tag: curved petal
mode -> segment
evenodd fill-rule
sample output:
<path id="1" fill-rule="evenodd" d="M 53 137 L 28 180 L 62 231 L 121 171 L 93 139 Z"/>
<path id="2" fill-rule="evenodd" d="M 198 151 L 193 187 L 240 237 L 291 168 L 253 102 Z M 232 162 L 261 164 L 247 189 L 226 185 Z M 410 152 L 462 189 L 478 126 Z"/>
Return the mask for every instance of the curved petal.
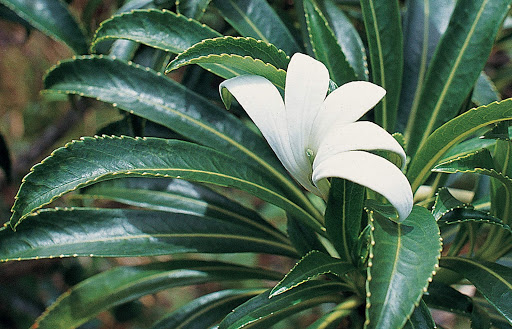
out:
<path id="1" fill-rule="evenodd" d="M 313 172 L 313 181 L 316 185 L 323 179 L 331 177 L 337 177 L 346 179 L 369 188 L 385 197 L 395 208 L 398 212 L 400 220 L 404 220 L 409 214 L 412 209 L 413 203 L 413 197 L 410 185 L 407 179 L 399 169 L 395 165 L 381 157 L 364 151 L 351 151 L 336 154 L 330 157 L 325 159 L 317 165 Z"/>
<path id="2" fill-rule="evenodd" d="M 405 166 L 406 155 L 400 144 L 385 130 L 379 126 L 371 122 L 365 121 L 361 121 L 348 124 L 337 124 L 331 128 L 319 145 L 317 154 L 314 161 L 313 168 L 315 168 L 316 164 L 322 162 L 327 158 L 339 153 L 358 150 L 384 150 L 396 153 L 402 158 L 402 166 Z"/>
<path id="3" fill-rule="evenodd" d="M 317 141 L 322 140 L 324 135 L 334 123 L 339 124 L 354 122 L 360 118 L 371 109 L 383 98 L 386 93 L 385 89 L 372 83 L 364 81 L 352 81 L 341 86 L 327 96 L 324 102 L 324 106 L 315 119 L 313 125 L 313 134 L 312 139 Z"/>
<path id="4" fill-rule="evenodd" d="M 310 181 L 311 166 L 308 164 L 307 168 L 302 167 L 295 161 L 290 144 L 286 119 L 286 113 L 282 97 L 276 87 L 270 81 L 260 76 L 248 75 L 246 76 L 239 76 L 225 81 L 220 84 L 219 89 L 221 95 L 224 88 L 228 90 L 243 108 L 259 129 L 283 165 L 298 182 L 307 188 L 313 187 Z"/>
<path id="5" fill-rule="evenodd" d="M 304 54 L 296 53 L 291 59 L 287 71 L 285 90 L 285 103 L 287 115 L 288 128 L 291 147 L 296 159 L 300 166 L 312 165 L 306 153 L 308 147 L 310 132 L 311 132 L 313 120 L 323 103 L 328 89 L 329 81 L 329 74 L 327 68 L 320 62 Z"/>

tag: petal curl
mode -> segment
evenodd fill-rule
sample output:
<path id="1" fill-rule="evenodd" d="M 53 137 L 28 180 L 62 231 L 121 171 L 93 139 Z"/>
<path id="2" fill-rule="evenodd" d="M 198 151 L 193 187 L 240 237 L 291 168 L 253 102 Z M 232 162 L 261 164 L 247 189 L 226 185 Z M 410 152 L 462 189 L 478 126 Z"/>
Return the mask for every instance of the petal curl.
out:
<path id="1" fill-rule="evenodd" d="M 239 76 L 225 81 L 220 84 L 219 89 L 221 95 L 224 88 L 228 90 L 243 108 L 259 129 L 281 162 L 290 174 L 303 186 L 311 188 L 310 175 L 311 170 L 310 166 L 305 169 L 300 167 L 293 155 L 289 140 L 288 127 L 286 123 L 286 113 L 283 100 L 277 88 L 268 80 L 260 76 L 249 75 L 245 76 Z M 306 169 L 309 173 L 303 173 Z"/>
<path id="2" fill-rule="evenodd" d="M 315 168 L 316 164 L 322 162 L 327 158 L 339 153 L 358 150 L 383 150 L 395 153 L 402 158 L 402 166 L 405 166 L 406 155 L 400 144 L 385 130 L 379 126 L 371 122 L 365 121 L 360 121 L 347 124 L 342 124 L 338 123 L 331 128 L 319 145 L 317 154 L 314 161 L 313 168 Z"/>
<path id="3" fill-rule="evenodd" d="M 329 128 L 334 124 L 345 124 L 354 122 L 360 118 L 371 109 L 385 96 L 386 92 L 382 87 L 372 83 L 364 81 L 352 81 L 341 86 L 327 96 L 324 102 L 322 109 L 318 114 L 313 122 L 312 139 L 317 141 L 323 139 L 323 135 L 330 130 Z"/>
<path id="4" fill-rule="evenodd" d="M 413 203 L 413 197 L 410 185 L 407 179 L 399 169 L 395 165 L 381 157 L 364 151 L 350 151 L 336 154 L 330 157 L 325 159 L 317 165 L 313 172 L 313 183 L 318 184 L 322 182 L 320 180 L 331 177 L 337 177 L 349 180 L 366 187 L 384 196 L 395 208 L 398 212 L 400 220 L 404 220 L 408 216 L 412 209 Z"/>

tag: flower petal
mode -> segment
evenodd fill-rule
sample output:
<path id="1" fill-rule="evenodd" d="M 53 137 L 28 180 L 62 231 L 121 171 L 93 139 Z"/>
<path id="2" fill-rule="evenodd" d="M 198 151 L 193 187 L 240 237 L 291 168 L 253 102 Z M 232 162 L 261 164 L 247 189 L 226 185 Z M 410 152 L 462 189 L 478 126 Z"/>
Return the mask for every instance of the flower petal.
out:
<path id="1" fill-rule="evenodd" d="M 324 106 L 315 119 L 313 125 L 313 135 L 310 137 L 317 142 L 323 139 L 323 135 L 328 132 L 333 124 L 340 124 L 354 122 L 360 118 L 371 109 L 383 98 L 386 93 L 385 89 L 372 83 L 364 81 L 353 81 L 345 84 L 341 86 L 327 96 L 324 102 Z"/>
<path id="2" fill-rule="evenodd" d="M 291 147 L 297 161 L 301 167 L 311 167 L 311 163 L 306 153 L 308 146 L 310 133 L 312 129 L 312 123 L 324 101 L 328 89 L 329 81 L 329 74 L 327 68 L 320 62 L 304 54 L 296 53 L 291 59 L 287 72 L 285 90 L 285 103 L 287 115 L 288 129 L 290 136 Z"/>
<path id="3" fill-rule="evenodd" d="M 361 121 L 347 124 L 336 123 L 325 136 L 319 145 L 317 154 L 314 161 L 313 168 L 315 168 L 316 164 L 322 162 L 327 158 L 339 153 L 358 150 L 384 150 L 396 153 L 402 158 L 402 166 L 405 166 L 406 155 L 400 144 L 385 130 L 379 126 L 371 122 L 365 121 Z"/>
<path id="4" fill-rule="evenodd" d="M 316 166 L 313 172 L 313 182 L 316 184 L 321 184 L 321 180 L 330 177 L 337 177 L 349 180 L 366 187 L 384 196 L 395 208 L 398 212 L 400 220 L 404 220 L 409 214 L 412 209 L 413 203 L 413 197 L 410 185 L 407 179 L 399 169 L 395 165 L 381 157 L 364 151 L 350 151 L 336 154 L 330 157 L 326 158 Z"/>
<path id="5" fill-rule="evenodd" d="M 270 81 L 260 76 L 248 75 L 246 76 L 239 76 L 222 82 L 219 88 L 221 96 L 223 88 L 227 89 L 244 109 L 259 129 L 283 165 L 298 182 L 304 186 L 308 184 L 311 189 L 312 185 L 310 181 L 310 167 L 307 168 L 308 173 L 304 173 L 304 169 L 297 164 L 293 155 L 289 140 L 288 129 L 286 122 L 286 113 L 282 97 L 276 87 Z"/>

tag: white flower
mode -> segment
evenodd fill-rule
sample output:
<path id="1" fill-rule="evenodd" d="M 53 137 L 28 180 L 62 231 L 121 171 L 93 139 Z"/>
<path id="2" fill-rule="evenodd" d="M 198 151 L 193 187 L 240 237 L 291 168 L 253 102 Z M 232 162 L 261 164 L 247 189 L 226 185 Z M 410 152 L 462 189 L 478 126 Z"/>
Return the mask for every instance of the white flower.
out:
<path id="1" fill-rule="evenodd" d="M 397 210 L 401 221 L 409 215 L 413 204 L 410 184 L 399 168 L 384 158 L 365 151 L 378 150 L 387 150 L 399 155 L 405 164 L 405 153 L 397 141 L 387 132 L 376 124 L 365 121 L 355 122 L 379 102 L 385 95 L 385 90 L 379 86 L 363 81 L 350 82 L 341 86 L 326 97 L 329 83 L 329 72 L 322 63 L 306 55 L 297 53 L 291 59 L 287 71 L 284 102 L 277 88 L 268 80 L 260 76 L 239 76 L 223 82 L 219 88 L 222 96 L 224 87 L 228 90 L 252 119 L 284 166 L 297 181 L 308 190 L 326 199 L 330 186 L 327 177 L 340 177 L 367 187 L 384 196 Z"/>

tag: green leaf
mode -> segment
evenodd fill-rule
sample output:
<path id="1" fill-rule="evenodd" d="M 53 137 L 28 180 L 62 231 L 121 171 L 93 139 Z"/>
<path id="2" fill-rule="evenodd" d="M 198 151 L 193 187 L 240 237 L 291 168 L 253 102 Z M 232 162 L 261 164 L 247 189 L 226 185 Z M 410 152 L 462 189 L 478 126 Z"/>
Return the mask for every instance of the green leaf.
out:
<path id="1" fill-rule="evenodd" d="M 316 250 L 328 253 L 320 240 L 316 232 L 312 230 L 294 217 L 288 215 L 286 224 L 287 230 L 287 234 L 292 244 L 298 252 L 300 256 L 302 256 L 313 250 Z"/>
<path id="2" fill-rule="evenodd" d="M 341 47 L 338 43 L 335 35 L 327 20 L 315 0 L 303 0 L 305 16 L 309 39 L 311 46 L 316 58 L 326 66 L 332 79 L 337 85 L 341 85 L 347 82 L 353 81 L 357 79 L 356 74 L 344 54 Z"/>
<path id="3" fill-rule="evenodd" d="M 347 262 L 343 262 L 339 259 L 331 257 L 324 253 L 317 251 L 311 251 L 302 258 L 270 292 L 269 298 L 273 298 L 281 294 L 291 290 L 303 284 L 324 274 L 332 274 L 342 279 L 343 279 L 346 273 L 355 270 L 352 264 Z"/>
<path id="4" fill-rule="evenodd" d="M 433 329 L 437 328 L 437 327 L 427 306 L 423 300 L 421 300 L 418 306 L 414 310 L 410 317 L 405 324 L 404 329 Z"/>
<path id="5" fill-rule="evenodd" d="M 26 21 L 39 30 L 58 41 L 62 42 L 72 49 L 76 54 L 86 54 L 88 50 L 86 38 L 84 32 L 75 19 L 69 11 L 66 4 L 60 0 L 0 0 L 5 5 Z"/>
<path id="6" fill-rule="evenodd" d="M 12 170 L 12 166 L 8 149 L 7 144 L 3 136 L 0 133 L 0 168 L 4 171 L 7 182 L 11 180 Z"/>
<path id="7" fill-rule="evenodd" d="M 472 94 L 472 101 L 476 106 L 480 106 L 492 103 L 493 102 L 502 100 L 496 87 L 489 77 L 483 72 L 482 72 L 478 78 Z"/>
<path id="8" fill-rule="evenodd" d="M 323 0 L 320 4 L 323 13 L 336 37 L 338 43 L 341 47 L 343 53 L 355 73 L 357 80 L 368 80 L 368 67 L 365 48 L 360 36 L 359 36 L 358 32 L 348 17 L 344 13 L 332 0 Z"/>
<path id="9" fill-rule="evenodd" d="M 415 205 L 408 218 L 399 224 L 388 219 L 370 209 L 370 216 L 373 229 L 373 239 L 368 263 L 367 286 L 367 311 L 366 328 L 400 328 L 406 323 L 427 287 L 437 267 L 441 246 L 439 229 L 433 217 L 427 209 Z"/>
<path id="10" fill-rule="evenodd" d="M 341 297 L 338 292 L 343 291 L 344 286 L 338 283 L 332 282 L 321 282 L 311 281 L 303 284 L 297 288 L 269 299 L 270 290 L 251 299 L 238 307 L 226 317 L 219 325 L 219 329 L 252 328 L 268 328 L 272 325 L 285 318 L 306 309 L 325 303 L 335 303 L 340 302 Z"/>
<path id="11" fill-rule="evenodd" d="M 414 155 L 417 150 L 428 144 L 427 140 L 433 131 L 455 116 L 471 91 L 487 60 L 497 32 L 509 8 L 510 0 L 491 1 L 487 0 L 470 0 L 472 1 L 457 2 L 449 25 L 438 46 L 430 64 L 419 101 L 422 109 L 409 119 L 406 137 L 408 155 Z"/>
<path id="12" fill-rule="evenodd" d="M 219 10 L 221 14 L 231 26 L 243 36 L 250 37 L 272 44 L 283 50 L 286 54 L 291 55 L 301 50 L 288 29 L 279 17 L 266 1 L 262 0 L 213 0 L 214 6 Z"/>
<path id="13" fill-rule="evenodd" d="M 285 209 L 309 226 L 322 233 L 321 225 L 301 208 L 283 196 L 278 188 L 274 187 L 266 173 L 247 166 L 234 165 L 238 160 L 212 149 L 187 142 L 154 138 L 136 139 L 125 137 L 108 137 L 85 138 L 68 144 L 64 147 L 56 150 L 26 176 L 16 198 L 10 223 L 14 227 L 32 212 L 68 192 L 105 180 L 127 177 L 171 177 L 200 182 L 205 182 L 217 185 L 235 187 L 243 190 Z"/>
<path id="14" fill-rule="evenodd" d="M 510 324 L 512 324 L 512 305 L 510 301 L 512 298 L 512 269 L 499 264 L 456 257 L 443 257 L 440 262 L 440 266 L 447 268 L 463 276 L 473 284 L 482 295 L 507 319 Z"/>
<path id="15" fill-rule="evenodd" d="M 181 260 L 131 267 L 120 267 L 101 273 L 83 281 L 64 294 L 37 319 L 34 327 L 42 329 L 75 328 L 91 319 L 99 313 L 112 307 L 162 290 L 174 287 L 198 284 L 215 281 L 234 281 L 251 279 L 268 280 L 276 280 L 280 274 L 264 269 L 250 268 L 232 264 L 210 261 L 188 260 Z"/>
<path id="16" fill-rule="evenodd" d="M 446 123 L 434 131 L 412 159 L 407 172 L 407 176 L 411 184 L 412 190 L 416 191 L 421 184 L 429 177 L 430 171 L 450 148 L 467 138 L 488 125 L 503 121 L 512 120 L 512 100 L 509 99 L 470 110 Z"/>
<path id="17" fill-rule="evenodd" d="M 315 321 L 312 325 L 308 326 L 307 329 L 335 329 L 339 328 L 340 323 L 344 317 L 349 315 L 354 312 L 356 307 L 357 307 L 362 303 L 358 299 L 352 298 L 348 298 L 343 302 L 339 304 L 332 310 L 327 313 L 319 319 Z"/>
<path id="18" fill-rule="evenodd" d="M 261 137 L 228 112 L 213 103 L 163 75 L 140 66 L 101 56 L 82 58 L 62 63 L 49 72 L 45 79 L 45 93 L 72 94 L 96 98 L 171 129 L 191 140 L 232 155 L 240 161 L 259 167 L 275 176 L 276 183 L 280 182 L 293 194 L 295 199 L 312 213 L 317 212 L 298 187 L 289 177 L 275 155 Z"/>
<path id="19" fill-rule="evenodd" d="M 198 20 L 202 17 L 206 10 L 211 0 L 176 0 L 176 9 L 178 13 L 191 18 Z"/>
<path id="20" fill-rule="evenodd" d="M 266 221 L 256 212 L 245 207 L 240 204 L 212 191 L 208 188 L 178 179 L 148 178 L 129 178 L 125 179 L 118 179 L 99 183 L 82 190 L 82 195 L 97 198 L 113 200 L 134 206 L 155 210 L 184 213 L 200 216 L 206 216 L 231 221 L 235 223 L 239 222 L 249 225 L 273 235 L 274 239 L 289 244 L 289 239 Z"/>
<path id="21" fill-rule="evenodd" d="M 439 221 L 439 224 L 451 225 L 455 224 L 472 222 L 486 224 L 491 224 L 500 227 L 509 232 L 512 233 L 512 228 L 501 220 L 500 219 L 490 215 L 489 213 L 472 209 L 455 209 L 445 214 Z"/>
<path id="22" fill-rule="evenodd" d="M 18 226 L 17 231 L 6 230 L 0 231 L 0 261 L 79 256 L 118 257 L 151 256 L 194 252 L 213 253 L 257 252 L 297 257 L 295 250 L 290 244 L 277 239 L 274 234 L 269 234 L 269 229 L 264 230 L 248 223 L 203 215 L 127 209 L 68 208 L 70 209 L 45 209 L 35 213 L 25 222 Z"/>
<path id="23" fill-rule="evenodd" d="M 454 197 L 445 186 L 437 191 L 436 198 L 434 204 L 432 208 L 432 214 L 437 221 L 445 215 L 450 212 L 456 209 L 461 209 L 471 207 L 470 205 L 461 202 Z"/>
<path id="24" fill-rule="evenodd" d="M 236 307 L 245 302 L 254 296 L 265 292 L 265 290 L 257 289 L 247 289 L 243 290 L 239 289 L 235 290 L 223 290 L 199 297 L 160 320 L 151 329 L 166 329 L 170 328 L 177 329 L 187 329 L 208 328 L 222 320 L 224 316 L 230 312 Z"/>
<path id="25" fill-rule="evenodd" d="M 361 228 L 365 191 L 364 187 L 353 182 L 337 178 L 331 179 L 331 186 L 325 214 L 325 219 L 326 231 L 338 253 L 343 261 L 350 262 L 358 264 L 360 255 L 354 253 Z"/>
<path id="26" fill-rule="evenodd" d="M 376 123 L 391 132 L 394 132 L 401 86 L 403 65 L 403 48 L 401 22 L 399 8 L 397 0 L 382 1 L 370 0 L 360 0 L 368 42 L 370 57 L 372 82 L 386 89 L 387 93 L 381 102 L 374 109 Z"/>
<path id="27" fill-rule="evenodd" d="M 96 32 L 91 45 L 91 52 L 94 52 L 99 43 L 105 40 L 114 39 L 125 39 L 142 43 L 155 48 L 164 50 L 173 53 L 178 53 L 182 52 L 193 45 L 205 39 L 218 37 L 222 35 L 203 24 L 190 18 L 164 10 L 163 11 L 150 9 L 148 10 L 136 10 L 126 13 L 122 13 L 102 22 L 99 28 Z"/>
<path id="28" fill-rule="evenodd" d="M 404 20 L 404 72 L 401 92 L 399 106 L 398 122 L 400 131 L 404 131 L 408 118 L 415 118 L 420 108 L 419 97 L 422 90 L 427 69 L 439 41 L 447 27 L 456 2 L 452 0 L 412 0 L 407 2 L 407 9 Z"/>

